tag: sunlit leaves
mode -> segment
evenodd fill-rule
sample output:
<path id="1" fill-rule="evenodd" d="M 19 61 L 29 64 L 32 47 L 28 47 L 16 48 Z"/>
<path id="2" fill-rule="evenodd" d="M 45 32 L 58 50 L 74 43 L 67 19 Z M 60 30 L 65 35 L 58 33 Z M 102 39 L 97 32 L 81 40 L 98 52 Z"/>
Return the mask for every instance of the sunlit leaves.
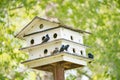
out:
<path id="1" fill-rule="evenodd" d="M 111 70 L 109 78 L 105 73 L 104 73 L 106 69 L 103 69 L 103 72 L 100 74 L 96 72 L 94 73 L 95 77 L 98 77 L 95 80 L 101 79 L 99 80 L 105 80 L 105 78 L 113 79 L 111 80 L 117 79 L 119 72 L 117 69 L 119 69 L 119 58 L 120 56 L 115 56 L 120 54 L 119 51 L 120 51 L 119 47 L 120 47 L 118 43 L 119 43 L 119 38 L 120 40 L 119 33 L 119 28 L 120 22 L 119 24 L 120 18 L 120 10 L 118 6 L 118 1 L 111 1 L 107 0 L 105 1 L 101 0 L 97 0 L 89 1 L 91 0 L 86 1 L 82 1 L 82 4 L 80 1 L 76 0 L 74 1 L 66 0 L 59 4 L 59 2 L 53 3 L 56 4 L 56 3 L 61 6 L 57 6 L 55 11 L 54 8 L 49 15 L 56 16 L 64 22 L 69 24 L 71 25 L 70 23 L 74 24 L 75 27 L 78 27 L 85 30 L 89 30 L 89 31 L 93 32 L 93 35 L 88 38 L 86 38 L 86 43 L 92 46 L 92 48 L 90 49 L 88 49 L 88 51 L 92 51 L 95 55 L 95 63 L 91 65 L 95 66 L 94 65 L 94 64 L 101 65 L 101 67 L 105 65 L 109 66 L 110 70 Z M 98 66 L 96 67 L 92 67 L 94 70 L 95 72 L 95 68 L 101 68 Z M 109 71 L 109 69 L 106 70 Z M 53 14 L 54 13 L 56 14 Z"/>
<path id="2" fill-rule="evenodd" d="M 14 71 L 15 68 L 19 66 L 17 65 L 26 58 L 26 54 L 18 50 L 23 45 L 21 41 L 15 38 L 14 39 L 14 35 L 30 21 L 33 17 L 38 16 L 42 17 L 44 16 L 51 17 L 55 17 L 59 18 L 60 22 L 64 24 L 68 24 L 68 25 L 77 27 L 78 28 L 92 32 L 93 34 L 89 36 L 85 37 L 85 44 L 87 44 L 92 47 L 88 49 L 87 52 L 92 52 L 95 56 L 95 60 L 89 65 L 91 68 L 93 72 L 93 74 L 92 78 L 95 80 L 107 80 L 105 79 L 112 80 L 119 80 L 120 68 L 119 64 L 120 58 L 120 7 L 120 1 L 118 0 L 89 0 L 0 0 L 0 51 L 0 70 L 3 70 L 1 75 L 1 72 L 0 75 L 0 79 L 4 80 L 8 80 L 8 77 L 5 75 L 10 73 L 10 70 L 14 72 L 16 76 L 17 76 L 15 80 L 22 80 L 23 78 L 21 74 L 17 72 Z M 75 77 L 71 75 L 70 79 L 75 79 Z"/>

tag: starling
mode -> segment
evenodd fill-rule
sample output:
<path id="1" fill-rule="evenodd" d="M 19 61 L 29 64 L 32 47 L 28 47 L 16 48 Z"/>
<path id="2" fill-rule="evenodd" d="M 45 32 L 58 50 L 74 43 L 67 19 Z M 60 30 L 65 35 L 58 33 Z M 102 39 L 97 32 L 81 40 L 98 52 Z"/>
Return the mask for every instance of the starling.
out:
<path id="1" fill-rule="evenodd" d="M 48 34 L 47 34 L 43 40 L 42 43 L 47 42 L 50 38 Z"/>
<path id="2" fill-rule="evenodd" d="M 52 52 L 52 56 L 53 55 L 59 52 L 58 48 L 56 47 L 54 51 Z"/>
<path id="3" fill-rule="evenodd" d="M 89 58 L 93 59 L 94 57 L 95 56 L 91 53 L 88 53 L 88 58 Z"/>
<path id="4" fill-rule="evenodd" d="M 69 47 L 69 45 L 65 45 L 67 46 L 64 46 L 64 50 L 66 50 L 67 51 Z"/>
<path id="5" fill-rule="evenodd" d="M 60 52 L 63 52 L 64 50 L 64 45 L 62 45 L 60 49 Z"/>

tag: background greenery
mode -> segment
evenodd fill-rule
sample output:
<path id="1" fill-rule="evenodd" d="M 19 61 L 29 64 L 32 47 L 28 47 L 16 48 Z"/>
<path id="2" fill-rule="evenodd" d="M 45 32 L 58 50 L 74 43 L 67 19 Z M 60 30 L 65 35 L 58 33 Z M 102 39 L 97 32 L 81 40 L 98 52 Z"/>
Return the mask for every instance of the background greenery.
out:
<path id="1" fill-rule="evenodd" d="M 86 44 L 92 47 L 88 50 L 88 52 L 92 52 L 94 54 L 95 58 L 94 62 L 88 65 L 92 71 L 93 75 L 92 74 L 91 79 L 96 80 L 119 80 L 120 74 L 120 22 L 120 1 L 118 0 L 0 0 L 0 80 L 25 80 L 25 79 L 27 75 L 28 71 L 21 72 L 16 69 L 21 66 L 20 62 L 25 60 L 27 58 L 27 54 L 23 53 L 25 52 L 20 52 L 18 49 L 24 45 L 22 41 L 18 39 L 17 39 L 13 36 L 21 29 L 32 19 L 36 16 L 43 17 L 47 16 L 48 17 L 53 17 L 58 18 L 61 22 L 74 27 L 80 29 L 92 32 L 92 35 L 85 37 L 85 44 Z M 73 76 L 73 80 L 75 80 Z M 33 73 L 28 73 L 31 74 Z M 30 79 L 33 80 L 35 79 Z"/>

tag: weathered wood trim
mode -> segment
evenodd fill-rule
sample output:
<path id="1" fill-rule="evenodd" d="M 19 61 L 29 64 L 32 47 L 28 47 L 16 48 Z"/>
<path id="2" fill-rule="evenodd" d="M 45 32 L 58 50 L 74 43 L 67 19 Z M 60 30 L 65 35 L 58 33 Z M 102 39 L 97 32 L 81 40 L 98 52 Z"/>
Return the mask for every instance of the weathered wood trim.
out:
<path id="1" fill-rule="evenodd" d="M 53 22 L 49 20 L 42 18 L 41 18 L 37 16 L 35 16 L 23 29 L 21 29 L 21 31 L 14 36 L 19 38 L 19 35 L 30 25 L 33 21 L 37 19 L 47 21 L 53 23 L 60 24 L 57 22 Z"/>
<path id="2" fill-rule="evenodd" d="M 23 36 L 24 37 L 36 34 L 44 32 L 55 29 L 59 28 L 61 27 L 55 27 L 53 28 L 52 28 L 40 31 L 28 34 Z"/>
<path id="3" fill-rule="evenodd" d="M 33 18 L 22 30 L 21 28 L 21 31 L 14 36 L 17 37 L 18 37 L 20 33 L 28 27 L 37 17 L 37 16 Z"/>
<path id="4" fill-rule="evenodd" d="M 71 57 L 83 60 L 88 61 L 88 62 L 93 60 L 93 59 L 83 56 L 81 56 L 79 55 L 66 52 L 62 52 L 60 53 L 55 55 L 51 55 L 39 58 L 28 60 L 27 60 L 21 63 L 31 62 L 29 61 L 32 61 L 37 60 L 49 57 L 53 57 L 58 55 L 59 56 L 60 55 L 61 56 L 65 55 L 70 57 L 73 56 Z"/>
<path id="5" fill-rule="evenodd" d="M 67 29 L 81 33 L 86 33 L 90 34 L 92 33 L 88 32 L 82 30 L 74 29 L 70 27 L 68 27 L 64 25 L 60 25 L 60 26 L 48 29 L 41 31 L 36 32 L 28 34 L 23 36 L 24 37 L 36 34 L 44 32 L 55 29 L 59 28 L 63 28 Z"/>
<path id="6" fill-rule="evenodd" d="M 18 38 L 19 38 L 19 36 L 24 30 L 25 32 L 26 27 L 27 29 L 28 27 L 34 20 L 38 19 L 46 21 L 60 25 L 56 28 L 60 27 L 64 27 L 64 28 L 72 30 L 80 33 L 83 33 L 92 34 L 89 32 L 78 29 L 75 29 L 69 26 L 61 24 L 62 23 L 52 21 L 38 17 L 39 16 L 37 16 L 33 18 L 21 31 L 14 36 Z M 31 33 L 34 34 L 35 34 L 35 33 Z M 35 32 L 37 33 L 39 32 Z M 29 35 L 30 35 L 30 34 L 29 33 Z M 23 34 L 23 36 L 24 36 L 24 35 Z"/>
<path id="7" fill-rule="evenodd" d="M 55 43 L 63 40 L 66 41 L 72 42 L 73 43 L 78 44 L 86 48 L 89 48 L 89 46 L 82 44 L 81 44 L 77 42 L 73 42 L 73 41 L 62 38 L 60 39 L 54 40 L 50 42 L 37 44 L 35 45 L 30 46 L 21 48 L 18 50 L 24 50 L 32 48 L 38 47 L 42 45 L 43 46 L 45 44 L 47 44 L 55 42 Z"/>
<path id="8" fill-rule="evenodd" d="M 29 60 L 22 62 L 24 64 L 29 66 L 30 67 L 42 66 L 45 65 L 54 63 L 62 61 L 65 61 L 77 64 L 82 65 L 86 65 L 87 63 L 88 62 L 93 60 L 88 58 L 87 58 L 80 56 L 82 57 L 73 55 L 66 53 L 60 53 L 52 56 L 48 56 L 41 58 L 40 58 Z M 85 61 L 86 61 L 86 62 L 85 63 Z"/>
<path id="9" fill-rule="evenodd" d="M 27 67 L 29 67 L 33 68 L 37 66 L 41 66 L 54 63 L 58 62 L 63 60 L 62 56 L 55 56 L 53 57 L 48 57 L 40 59 L 35 60 L 31 61 L 33 60 L 30 61 L 24 62 L 22 63 L 29 66 Z"/>
<path id="10" fill-rule="evenodd" d="M 71 57 L 63 56 L 63 60 L 73 63 L 81 65 L 85 65 L 83 66 L 87 65 L 86 61 L 84 61 L 81 59 L 82 60 L 78 59 L 72 58 Z"/>

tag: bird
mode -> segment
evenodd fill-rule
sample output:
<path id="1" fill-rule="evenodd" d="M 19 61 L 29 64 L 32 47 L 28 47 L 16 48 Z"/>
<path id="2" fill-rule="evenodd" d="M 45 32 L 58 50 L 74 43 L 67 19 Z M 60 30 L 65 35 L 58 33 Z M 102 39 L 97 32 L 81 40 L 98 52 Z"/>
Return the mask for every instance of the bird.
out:
<path id="1" fill-rule="evenodd" d="M 94 55 L 92 53 L 88 53 L 88 58 L 94 59 Z"/>
<path id="2" fill-rule="evenodd" d="M 64 51 L 65 49 L 67 51 L 69 47 L 69 45 L 65 45 L 64 47 Z"/>
<path id="3" fill-rule="evenodd" d="M 53 55 L 58 53 L 59 51 L 57 47 L 55 49 L 51 54 Z"/>
<path id="4" fill-rule="evenodd" d="M 62 45 L 60 49 L 60 52 L 63 52 L 64 51 L 64 47 L 66 46 Z"/>
<path id="5" fill-rule="evenodd" d="M 42 43 L 43 43 L 47 42 L 50 38 L 48 34 L 47 34 L 43 40 Z"/>

